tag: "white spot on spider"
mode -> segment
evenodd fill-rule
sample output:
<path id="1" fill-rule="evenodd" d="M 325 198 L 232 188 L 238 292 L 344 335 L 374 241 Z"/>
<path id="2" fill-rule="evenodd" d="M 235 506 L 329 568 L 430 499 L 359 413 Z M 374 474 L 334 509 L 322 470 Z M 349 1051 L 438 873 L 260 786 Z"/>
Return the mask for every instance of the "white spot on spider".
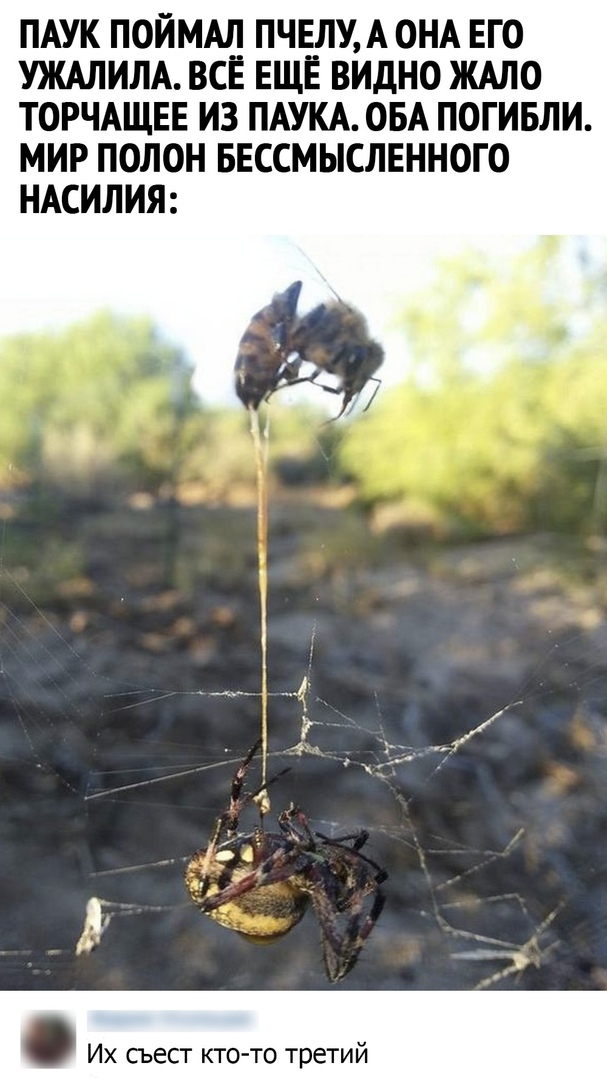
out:
<path id="1" fill-rule="evenodd" d="M 214 858 L 216 862 L 225 863 L 232 862 L 235 858 L 235 852 L 230 849 L 224 849 L 216 851 Z"/>
<path id="2" fill-rule="evenodd" d="M 252 863 L 254 859 L 254 848 L 249 843 L 241 845 L 239 851 L 239 855 L 241 860 L 246 863 Z"/>

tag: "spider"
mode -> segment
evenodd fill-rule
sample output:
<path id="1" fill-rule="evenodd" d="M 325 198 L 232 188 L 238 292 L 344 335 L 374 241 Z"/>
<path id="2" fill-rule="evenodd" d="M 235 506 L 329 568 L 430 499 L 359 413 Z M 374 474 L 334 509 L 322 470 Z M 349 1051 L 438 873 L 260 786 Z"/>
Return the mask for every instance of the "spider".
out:
<path id="1" fill-rule="evenodd" d="M 306 815 L 293 805 L 278 816 L 278 832 L 264 832 L 260 826 L 247 835 L 239 831 L 239 816 L 244 806 L 256 797 L 257 792 L 242 794 L 246 773 L 259 745 L 257 741 L 242 762 L 233 777 L 229 807 L 217 820 L 207 847 L 196 852 L 188 863 L 185 875 L 186 887 L 192 900 L 203 913 L 255 943 L 271 943 L 288 933 L 302 919 L 310 901 L 320 925 L 322 949 L 327 977 L 332 982 L 340 980 L 351 971 L 383 908 L 385 898 L 379 886 L 387 879 L 387 873 L 360 851 L 369 837 L 365 830 L 333 839 L 311 830 Z"/>

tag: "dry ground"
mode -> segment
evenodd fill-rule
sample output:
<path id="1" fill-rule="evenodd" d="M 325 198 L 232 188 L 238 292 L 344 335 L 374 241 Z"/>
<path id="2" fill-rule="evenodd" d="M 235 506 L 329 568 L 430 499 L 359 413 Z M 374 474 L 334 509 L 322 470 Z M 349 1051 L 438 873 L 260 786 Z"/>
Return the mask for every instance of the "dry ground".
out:
<path id="1" fill-rule="evenodd" d="M 292 766 L 271 791 L 276 812 L 295 800 L 323 833 L 370 830 L 369 853 L 389 871 L 386 907 L 344 989 L 462 989 L 506 973 L 497 988 L 605 988 L 607 984 L 606 712 L 607 640 L 603 554 L 543 537 L 506 539 L 449 548 L 412 547 L 402 535 L 373 536 L 361 515 L 309 495 L 275 499 L 271 530 L 270 662 L 272 772 Z M 85 507 L 63 504 L 41 519 L 25 507 L 14 512 L 3 539 L 1 754 L 2 786 L 0 984 L 4 989 L 207 989 L 326 989 L 314 915 L 273 947 L 257 948 L 198 914 L 182 885 L 184 860 L 204 842 L 227 798 L 234 765 L 255 739 L 258 715 L 259 662 L 253 506 Z M 96 952 L 76 959 L 72 954 L 89 895 L 121 905 Z M 306 672 L 311 680 L 306 724 L 296 693 Z M 491 724 L 450 753 L 448 747 L 505 708 Z"/>

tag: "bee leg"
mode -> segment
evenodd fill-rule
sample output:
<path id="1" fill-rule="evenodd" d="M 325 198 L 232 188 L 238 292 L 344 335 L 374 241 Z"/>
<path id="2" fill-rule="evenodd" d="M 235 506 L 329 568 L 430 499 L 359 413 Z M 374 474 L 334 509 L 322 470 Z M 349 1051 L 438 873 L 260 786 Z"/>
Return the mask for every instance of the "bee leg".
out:
<path id="1" fill-rule="evenodd" d="M 374 389 L 370 399 L 363 409 L 363 412 L 366 412 L 370 407 L 375 397 L 378 392 L 382 382 L 382 380 L 372 375 L 369 379 L 377 384 Z"/>
<path id="2" fill-rule="evenodd" d="M 323 369 L 317 368 L 310 375 L 289 379 L 288 385 L 292 386 L 308 382 L 319 386 L 320 388 L 329 392 L 338 394 L 343 392 L 339 387 L 328 386 L 324 384 L 316 383 L 316 379 L 321 375 Z M 298 370 L 301 362 L 299 359 L 293 366 Z"/>
<path id="3" fill-rule="evenodd" d="M 271 387 L 265 396 L 264 400 L 268 402 L 275 393 L 286 386 L 290 386 L 300 382 L 308 381 L 308 378 L 297 378 L 301 362 L 299 358 L 284 362 L 280 369 L 275 381 L 275 385 Z"/>

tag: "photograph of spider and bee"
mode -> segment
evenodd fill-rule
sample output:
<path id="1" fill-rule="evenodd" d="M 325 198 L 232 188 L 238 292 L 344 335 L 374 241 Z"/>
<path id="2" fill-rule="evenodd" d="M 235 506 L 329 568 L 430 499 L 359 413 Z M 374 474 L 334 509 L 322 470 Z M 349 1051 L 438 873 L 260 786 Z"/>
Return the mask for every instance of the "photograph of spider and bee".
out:
<path id="1" fill-rule="evenodd" d="M 7 989 L 343 990 L 597 988 L 602 975 L 600 814 L 591 794 L 601 789 L 603 627 L 599 540 L 603 488 L 595 405 L 602 367 L 584 377 L 600 335 L 600 243 L 578 252 L 574 239 L 534 238 L 451 254 L 420 282 L 420 256 L 396 238 L 342 238 L 314 254 L 332 284 L 284 237 L 244 257 L 224 240 L 209 258 L 203 321 L 198 287 L 172 298 L 171 312 L 192 306 L 197 329 L 215 319 L 218 337 L 195 371 L 189 358 L 146 320 L 102 314 L 62 331 L 37 331 L 0 341 L 0 394 L 13 405 L 0 439 L 14 466 L 0 494 L 0 665 L 3 931 L 0 937 L 0 985 Z M 544 358 L 543 344 L 559 340 L 559 357 Z M 220 376 L 226 401 L 211 395 Z"/>

